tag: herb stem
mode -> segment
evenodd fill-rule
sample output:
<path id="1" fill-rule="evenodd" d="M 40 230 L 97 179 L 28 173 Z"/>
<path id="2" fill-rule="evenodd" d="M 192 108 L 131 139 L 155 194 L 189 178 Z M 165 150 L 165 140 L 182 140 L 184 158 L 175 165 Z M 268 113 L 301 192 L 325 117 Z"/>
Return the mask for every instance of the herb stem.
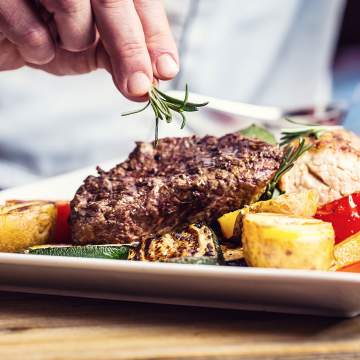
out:
<path id="1" fill-rule="evenodd" d="M 285 118 L 286 121 L 299 126 L 295 128 L 285 128 L 281 130 L 280 147 L 288 144 L 299 138 L 313 137 L 317 140 L 324 132 L 329 131 L 336 129 L 343 128 L 340 126 L 325 126 L 318 124 L 314 124 L 300 123 L 293 120 L 289 118 Z"/>
<path id="2" fill-rule="evenodd" d="M 145 110 L 149 107 L 151 103 L 150 100 L 149 100 L 144 107 L 141 108 L 137 110 L 133 111 L 125 112 L 120 115 L 122 116 L 127 116 L 139 113 Z"/>
<path id="3" fill-rule="evenodd" d="M 159 120 L 166 120 L 167 123 L 171 123 L 173 119 L 174 114 L 178 114 L 181 118 L 181 130 L 185 127 L 187 119 L 186 120 L 185 112 L 193 112 L 198 111 L 200 107 L 206 106 L 209 102 L 201 103 L 192 103 L 188 101 L 189 95 L 188 85 L 186 85 L 184 99 L 182 100 L 172 97 L 159 90 L 156 86 L 152 86 L 149 92 L 149 100 L 145 106 L 138 110 L 127 112 L 122 114 L 122 116 L 126 116 L 136 114 L 141 112 L 147 109 L 151 105 L 153 111 L 155 116 L 155 139 L 154 144 L 156 145 L 158 143 L 159 127 Z"/>

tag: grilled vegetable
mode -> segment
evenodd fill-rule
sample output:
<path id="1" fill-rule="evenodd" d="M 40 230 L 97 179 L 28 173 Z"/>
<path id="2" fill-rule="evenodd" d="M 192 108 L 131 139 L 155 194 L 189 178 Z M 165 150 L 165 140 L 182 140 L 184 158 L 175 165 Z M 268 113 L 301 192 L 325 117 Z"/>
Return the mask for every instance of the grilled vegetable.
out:
<path id="1" fill-rule="evenodd" d="M 241 234 L 242 220 L 243 216 L 249 213 L 266 212 L 293 215 L 304 217 L 311 217 L 315 215 L 317 208 L 319 197 L 316 191 L 310 190 L 300 192 L 281 195 L 277 198 L 265 201 L 260 201 L 242 209 L 224 215 L 218 219 L 224 236 L 227 240 L 233 236 L 238 236 Z M 235 234 L 233 233 L 235 228 Z"/>
<path id="2" fill-rule="evenodd" d="M 337 270 L 337 271 L 342 272 L 351 272 L 360 273 L 360 262 L 357 262 L 357 263 L 338 269 Z"/>
<path id="3" fill-rule="evenodd" d="M 239 244 L 233 244 L 228 242 L 221 245 L 221 249 L 224 261 L 226 264 L 233 263 L 243 263 L 244 261 L 244 252 L 243 247 L 238 245 Z"/>
<path id="4" fill-rule="evenodd" d="M 66 244 L 71 242 L 71 232 L 69 223 L 70 209 L 70 205 L 69 201 L 55 201 L 54 204 L 56 208 L 56 221 L 51 243 Z M 18 200 L 13 199 L 11 200 L 7 200 L 5 204 L 6 206 L 10 206 L 24 204 L 28 203 L 30 201 Z M 34 200 L 30 202 L 39 202 L 38 200 Z"/>
<path id="5" fill-rule="evenodd" d="M 244 213 L 249 211 L 245 208 L 243 209 L 235 210 L 235 211 L 227 213 L 221 216 L 218 220 L 218 222 L 220 225 L 223 236 L 227 239 L 229 239 L 233 237 L 236 220 L 239 214 L 241 213 L 241 215 L 246 214 Z"/>
<path id="6" fill-rule="evenodd" d="M 336 266 L 339 268 L 345 267 L 360 261 L 360 231 L 335 246 L 334 254 L 336 262 Z"/>
<path id="7" fill-rule="evenodd" d="M 175 232 L 169 233 L 156 238 L 143 241 L 139 250 L 137 258 L 138 260 L 147 261 L 157 261 L 166 262 L 170 261 L 175 262 L 190 262 L 189 258 L 193 258 L 195 262 L 198 260 L 203 263 L 205 261 L 199 258 L 207 258 L 209 263 L 218 263 L 220 260 L 220 249 L 215 234 L 210 228 L 205 225 L 199 224 L 193 224 L 188 226 L 179 233 Z"/>
<path id="8" fill-rule="evenodd" d="M 62 244 L 71 242 L 71 231 L 69 223 L 70 209 L 70 205 L 68 201 L 58 201 L 55 203 L 57 210 L 57 216 L 54 237 L 54 243 Z"/>
<path id="9" fill-rule="evenodd" d="M 302 217 L 311 217 L 315 215 L 318 206 L 319 196 L 317 192 L 313 190 L 308 190 L 299 192 L 283 194 L 276 198 L 266 201 L 260 201 L 249 206 L 249 210 L 254 213 L 261 212 L 270 212 L 274 213 L 292 215 Z"/>
<path id="10" fill-rule="evenodd" d="M 331 202 L 323 206 L 318 209 L 315 217 L 324 221 L 331 222 L 334 228 L 335 234 L 335 240 L 337 244 L 352 235 L 360 231 L 360 192 L 347 196 L 345 196 L 340 199 Z"/>
<path id="11" fill-rule="evenodd" d="M 130 252 L 131 246 L 125 245 L 114 245 L 110 244 L 108 245 L 94 245 L 78 246 L 48 245 L 36 247 L 29 248 L 25 253 L 36 255 L 59 256 L 72 257 L 91 258 L 114 259 L 127 260 Z"/>
<path id="12" fill-rule="evenodd" d="M 245 259 L 249 266 L 262 267 L 304 269 L 323 270 L 327 270 L 333 265 L 334 237 L 334 232 L 331 224 L 316 219 L 291 216 L 281 214 L 263 213 L 247 214 L 243 220 L 243 234 L 242 238 L 244 249 Z"/>
<path id="13" fill-rule="evenodd" d="M 31 246 L 44 244 L 50 242 L 54 230 L 56 215 L 56 208 L 54 204 L 50 202 L 41 201 L 21 202 L 11 201 L 0 207 L 0 251 L 5 252 L 21 252 Z"/>

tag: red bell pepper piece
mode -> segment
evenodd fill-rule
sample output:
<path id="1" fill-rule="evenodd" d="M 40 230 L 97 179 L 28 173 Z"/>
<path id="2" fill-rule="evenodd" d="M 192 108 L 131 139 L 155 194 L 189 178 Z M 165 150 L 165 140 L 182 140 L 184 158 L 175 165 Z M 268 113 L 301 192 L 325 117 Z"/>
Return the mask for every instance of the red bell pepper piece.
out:
<path id="1" fill-rule="evenodd" d="M 360 271 L 360 262 L 356 262 L 358 263 L 355 263 L 351 265 L 338 269 L 337 271 L 342 272 L 355 272 L 359 273 Z"/>
<path id="2" fill-rule="evenodd" d="M 321 220 L 332 223 L 335 233 L 335 242 L 338 243 L 344 240 L 350 236 L 360 231 L 360 192 L 358 192 L 334 201 L 324 205 L 317 210 L 315 217 Z"/>
<path id="3" fill-rule="evenodd" d="M 69 202 L 65 201 L 58 201 L 54 204 L 56 204 L 57 212 L 57 218 L 55 227 L 54 238 L 54 243 L 67 243 L 71 242 L 71 234 L 69 222 L 70 210 L 70 206 Z"/>

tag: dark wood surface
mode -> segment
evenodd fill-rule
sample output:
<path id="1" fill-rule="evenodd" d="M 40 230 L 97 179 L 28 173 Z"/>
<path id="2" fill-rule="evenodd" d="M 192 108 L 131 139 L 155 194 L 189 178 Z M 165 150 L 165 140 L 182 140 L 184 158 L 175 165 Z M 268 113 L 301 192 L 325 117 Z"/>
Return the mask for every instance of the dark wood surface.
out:
<path id="1" fill-rule="evenodd" d="M 239 359 L 268 360 L 281 359 L 302 360 L 337 359 L 341 360 L 360 359 L 360 318 L 342 319 L 235 311 L 120 302 L 0 292 L 0 360 L 33 359 L 95 359 Z"/>

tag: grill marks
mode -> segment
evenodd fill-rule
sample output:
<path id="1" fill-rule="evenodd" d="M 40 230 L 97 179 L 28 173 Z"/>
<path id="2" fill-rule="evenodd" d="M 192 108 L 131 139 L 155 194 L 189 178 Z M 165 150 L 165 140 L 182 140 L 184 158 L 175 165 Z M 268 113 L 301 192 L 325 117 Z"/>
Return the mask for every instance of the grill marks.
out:
<path id="1" fill-rule="evenodd" d="M 167 233 L 182 225 L 198 221 L 211 222 L 223 213 L 236 209 L 257 199 L 278 168 L 283 154 L 278 148 L 262 142 L 246 138 L 238 134 L 230 134 L 219 138 L 208 136 L 201 138 L 195 137 L 162 139 L 156 148 L 147 143 L 138 143 L 128 160 L 107 172 L 99 170 L 99 177 L 88 177 L 78 191 L 72 203 L 72 213 L 71 220 L 74 240 L 79 243 L 128 243 Z"/>
<path id="2" fill-rule="evenodd" d="M 218 257 L 217 244 L 214 234 L 211 229 L 204 225 L 197 226 L 191 225 L 185 228 L 180 232 L 174 232 L 143 241 L 137 253 L 136 259 L 144 261 L 168 261 L 172 259 L 176 259 L 188 257 Z"/>

